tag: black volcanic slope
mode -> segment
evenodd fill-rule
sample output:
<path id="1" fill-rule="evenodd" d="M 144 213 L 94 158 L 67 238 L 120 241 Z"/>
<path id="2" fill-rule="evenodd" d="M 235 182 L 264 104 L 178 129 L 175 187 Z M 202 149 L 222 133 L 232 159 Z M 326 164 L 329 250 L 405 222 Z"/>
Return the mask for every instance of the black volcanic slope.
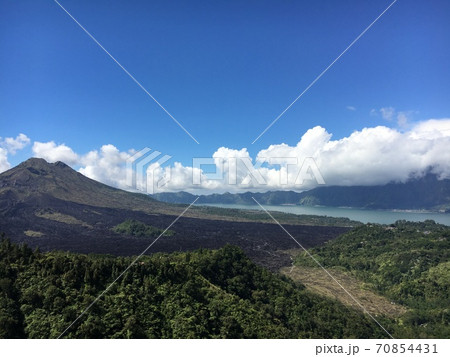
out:
<path id="1" fill-rule="evenodd" d="M 41 159 L 31 159 L 0 175 L 0 232 L 4 232 L 14 242 L 25 242 L 33 247 L 39 247 L 43 250 L 57 249 L 85 253 L 104 253 L 116 255 L 138 255 L 152 242 L 154 238 L 137 238 L 116 233 L 111 230 L 116 225 L 128 219 L 135 219 L 164 230 L 184 208 L 156 201 L 144 195 L 130 193 L 110 187 L 87 178 L 61 162 L 50 164 Z M 203 248 L 219 248 L 228 243 L 239 246 L 256 262 L 272 269 L 291 263 L 288 255 L 279 251 L 299 247 L 276 224 L 253 222 L 237 222 L 222 220 L 183 217 L 170 229 L 176 232 L 174 236 L 160 238 L 147 253 L 181 251 Z M 315 246 L 346 232 L 350 228 L 336 227 L 293 225 L 285 225 L 286 229 L 298 240 L 307 247 Z"/>

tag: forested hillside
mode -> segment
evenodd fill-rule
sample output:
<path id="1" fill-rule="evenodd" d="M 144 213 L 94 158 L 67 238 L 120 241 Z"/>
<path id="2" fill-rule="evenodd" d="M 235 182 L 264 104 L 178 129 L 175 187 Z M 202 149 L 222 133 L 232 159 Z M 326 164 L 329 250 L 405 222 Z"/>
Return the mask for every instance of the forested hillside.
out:
<path id="1" fill-rule="evenodd" d="M 352 274 L 366 283 L 366 288 L 373 289 L 396 303 L 407 307 L 411 310 L 396 321 L 405 329 L 398 331 L 399 337 L 427 337 L 450 338 L 450 227 L 437 224 L 432 221 L 416 223 L 399 221 L 392 225 L 386 226 L 368 224 L 355 228 L 321 247 L 309 250 L 324 267 L 341 269 Z M 294 262 L 299 266 L 317 266 L 310 257 L 303 253 Z"/>
<path id="2" fill-rule="evenodd" d="M 219 250 L 203 250 L 190 253 L 158 254 L 143 257 L 137 264 L 132 266 L 90 310 L 68 330 L 64 337 L 75 338 L 289 338 L 339 338 L 350 337 L 361 338 L 386 337 L 385 333 L 374 323 L 360 312 L 346 307 L 336 302 L 311 293 L 288 279 L 281 278 L 253 264 L 238 247 L 227 246 Z M 2 240 L 0 247 L 0 338 L 56 338 L 131 262 L 133 258 L 119 258 L 58 252 L 42 253 Z"/>

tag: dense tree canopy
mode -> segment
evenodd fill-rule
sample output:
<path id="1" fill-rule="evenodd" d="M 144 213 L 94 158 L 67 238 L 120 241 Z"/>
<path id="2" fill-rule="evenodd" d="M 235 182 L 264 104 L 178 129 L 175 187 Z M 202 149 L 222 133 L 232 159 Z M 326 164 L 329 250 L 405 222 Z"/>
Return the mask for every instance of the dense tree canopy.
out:
<path id="1" fill-rule="evenodd" d="M 359 312 L 344 306 L 339 303 L 308 292 L 303 287 L 253 264 L 239 248 L 228 246 L 216 251 L 206 250 L 173 254 L 157 254 L 143 257 L 124 274 L 91 309 L 68 330 L 64 337 L 75 338 L 300 338 L 386 337 L 376 324 Z M 59 252 L 41 253 L 3 240 L 0 245 L 0 338 L 57 338 L 101 292 L 130 265 L 132 258 L 74 254 Z"/>
<path id="2" fill-rule="evenodd" d="M 321 247 L 309 250 L 324 267 L 342 268 L 366 282 L 366 287 L 377 291 L 386 296 L 394 302 L 407 306 L 411 310 L 397 321 L 402 328 L 398 330 L 398 337 L 426 337 L 449 338 L 450 331 L 450 227 L 437 224 L 433 221 L 413 222 L 399 221 L 389 226 L 369 224 L 354 229 Z M 316 264 L 305 253 L 296 258 L 296 265 L 307 265 Z"/>
<path id="3" fill-rule="evenodd" d="M 157 237 L 163 233 L 166 236 L 172 236 L 175 232 L 171 230 L 163 230 L 133 219 L 129 219 L 113 227 L 113 231 L 117 233 L 124 234 L 131 236 L 138 237 Z"/>
<path id="4" fill-rule="evenodd" d="M 313 293 L 289 279 L 272 273 L 252 263 L 239 248 L 227 246 L 222 249 L 144 256 L 127 270 L 134 258 L 54 252 L 42 253 L 3 239 L 0 244 L 0 338 L 56 338 L 125 270 L 124 274 L 111 287 L 63 336 L 71 338 L 360 338 L 383 338 L 388 336 L 373 321 L 359 311 L 322 296 Z M 395 337 L 426 337 L 449 338 L 450 300 L 450 228 L 430 222 L 412 223 L 400 221 L 390 226 L 368 224 L 354 229 L 320 248 L 310 250 L 324 266 L 346 270 L 364 282 L 365 288 L 372 289 L 386 296 L 392 301 L 407 307 L 408 312 L 394 320 L 378 315 L 377 319 Z M 297 266 L 315 264 L 307 255 L 300 255 L 296 260 Z"/>

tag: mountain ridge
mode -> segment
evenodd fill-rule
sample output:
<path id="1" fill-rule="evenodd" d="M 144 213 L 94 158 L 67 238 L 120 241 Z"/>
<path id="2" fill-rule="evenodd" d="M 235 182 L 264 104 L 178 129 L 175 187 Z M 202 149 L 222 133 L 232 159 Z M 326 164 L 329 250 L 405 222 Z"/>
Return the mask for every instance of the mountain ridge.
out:
<path id="1" fill-rule="evenodd" d="M 30 204 L 37 208 L 44 208 L 50 204 L 60 206 L 70 203 L 110 209 L 138 211 L 153 215 L 161 214 L 173 216 L 178 216 L 185 210 L 186 206 L 192 204 L 197 196 L 192 196 L 189 201 L 181 204 L 170 204 L 156 200 L 148 194 L 137 192 L 131 192 L 109 186 L 89 178 L 71 168 L 63 162 L 49 163 L 43 159 L 31 158 L 12 168 L 0 174 L 0 213 L 5 214 L 19 204 Z M 240 212 L 236 210 L 203 207 L 194 205 L 182 215 L 194 218 L 233 221 L 252 222 L 256 220 L 260 221 L 271 222 L 271 218 L 265 214 L 262 219 L 260 212 L 254 212 L 247 210 Z M 319 216 L 301 216 L 290 214 L 274 213 L 279 220 L 284 223 L 304 224 L 321 225 L 318 221 Z M 344 226 L 355 223 L 342 220 Z M 335 224 L 340 219 L 333 219 Z"/>
<path id="2" fill-rule="evenodd" d="M 301 192 L 289 191 L 270 191 L 263 193 L 255 193 L 249 192 L 232 194 L 232 193 L 201 195 L 196 202 L 200 204 L 232 204 L 255 205 L 254 197 L 260 204 L 273 205 L 293 205 L 316 206 L 345 207 L 376 209 L 428 210 L 450 212 L 450 179 L 439 180 L 436 175 L 428 174 L 418 179 L 412 179 L 404 183 L 389 183 L 384 185 L 368 186 L 324 186 Z M 153 194 L 152 197 L 163 202 L 174 203 L 185 203 L 197 196 L 186 192 L 177 192 L 175 193 L 161 193 Z"/>
<path id="3" fill-rule="evenodd" d="M 22 202 L 33 195 L 40 197 L 45 200 L 45 197 L 49 195 L 62 200 L 76 203 L 109 208 L 118 208 L 141 209 L 147 212 L 151 212 L 157 209 L 162 209 L 169 206 L 157 201 L 146 195 L 130 193 L 107 185 L 91 179 L 74 170 L 63 162 L 49 163 L 43 159 L 35 158 L 31 158 L 14 167 L 0 174 L 0 199 L 8 196 Z M 0 206 L 0 211 L 7 208 Z"/>
<path id="4" fill-rule="evenodd" d="M 274 270 L 290 262 L 289 255 L 277 251 L 291 249 L 296 243 L 289 238 L 274 240 L 280 229 L 267 214 L 258 211 L 225 209 L 193 206 L 181 216 L 187 205 L 173 205 L 157 201 L 145 194 L 125 192 L 90 179 L 61 162 L 51 164 L 41 159 L 30 159 L 0 175 L 0 235 L 3 233 L 14 242 L 26 243 L 33 247 L 38 247 L 44 251 L 55 249 L 83 253 L 98 253 L 118 255 L 137 255 L 149 246 L 151 237 L 137 237 L 125 232 L 118 232 L 113 228 L 131 220 L 154 232 L 161 232 L 169 227 L 175 233 L 169 237 L 161 237 L 149 253 L 157 251 L 163 252 L 186 251 L 202 248 L 209 249 L 218 249 L 227 244 L 239 246 L 257 263 Z M 273 212 L 274 217 L 281 221 L 307 248 L 331 239 L 360 223 L 343 218 L 304 216 Z"/>

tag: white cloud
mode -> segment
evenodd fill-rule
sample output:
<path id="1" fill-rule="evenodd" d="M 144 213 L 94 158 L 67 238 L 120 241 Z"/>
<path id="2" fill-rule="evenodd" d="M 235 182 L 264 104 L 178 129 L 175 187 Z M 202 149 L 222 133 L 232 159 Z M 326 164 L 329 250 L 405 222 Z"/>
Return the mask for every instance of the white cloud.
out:
<path id="1" fill-rule="evenodd" d="M 50 162 L 62 161 L 69 165 L 74 165 L 78 163 L 79 159 L 78 155 L 69 147 L 64 144 L 56 145 L 54 141 L 44 143 L 40 142 L 34 142 L 32 149 L 33 153 L 35 157 L 42 158 Z"/>
<path id="2" fill-rule="evenodd" d="M 91 151 L 83 155 L 75 153 L 70 147 L 64 144 L 57 145 L 53 140 L 49 142 L 34 142 L 32 150 L 35 157 L 43 158 L 49 162 L 53 162 L 62 161 L 69 165 L 79 167 L 79 172 L 90 178 L 106 184 L 122 188 L 127 188 L 126 183 L 126 160 L 134 153 L 133 149 L 128 152 L 120 152 L 115 146 L 110 144 L 104 145 L 98 150 Z"/>
<path id="3" fill-rule="evenodd" d="M 7 150 L 5 149 L 0 147 L 0 173 L 5 171 L 9 169 L 11 166 L 9 162 L 8 163 Z"/>
<path id="4" fill-rule="evenodd" d="M 9 137 L 2 139 L 0 136 L 0 173 L 8 170 L 11 166 L 8 160 L 8 155 L 15 155 L 17 151 L 21 150 L 25 147 L 30 143 L 30 140 L 25 134 L 21 133 L 15 138 Z"/>
<path id="5" fill-rule="evenodd" d="M 79 165 L 83 166 L 79 170 L 80 172 L 90 178 L 116 187 L 127 188 L 126 181 L 126 160 L 130 157 L 133 152 L 120 152 L 114 145 L 108 144 L 101 147 L 99 151 L 92 151 L 79 158 Z"/>
<path id="6" fill-rule="evenodd" d="M 14 155 L 17 151 L 22 149 L 30 143 L 30 139 L 24 134 L 20 133 L 16 138 L 8 137 L 3 140 L 2 141 L 0 137 L 0 146 L 5 149 L 8 153 Z"/>
<path id="7" fill-rule="evenodd" d="M 318 184 L 310 174 L 315 172 L 312 166 L 303 167 L 313 159 L 327 185 L 370 185 L 383 184 L 393 181 L 404 181 L 414 175 L 419 177 L 430 169 L 442 178 L 450 178 L 450 119 L 433 119 L 417 123 L 408 130 L 401 131 L 383 126 L 365 128 L 339 140 L 332 140 L 332 135 L 325 128 L 318 126 L 308 130 L 295 145 L 282 144 L 272 145 L 260 151 L 252 158 L 245 147 L 239 150 L 223 147 L 217 148 L 210 160 L 223 168 L 223 179 L 215 180 L 205 171 L 200 168 L 185 166 L 178 162 L 170 163 L 162 167 L 156 163 L 152 164 L 151 169 L 156 182 L 165 177 L 167 182 L 159 191 L 177 191 L 184 190 L 201 193 L 222 192 L 282 190 L 286 189 L 301 190 L 313 187 Z M 124 152 L 109 144 L 81 156 L 65 145 L 57 145 L 53 142 L 43 143 L 35 142 L 32 150 L 41 157 L 53 162 L 59 160 L 80 167 L 79 171 L 90 178 L 124 189 L 130 189 L 127 185 L 126 160 L 137 152 L 133 150 Z M 313 179 L 303 181 L 301 186 L 296 184 L 300 172 Z M 0 167 L 8 165 L 4 153 L 0 152 Z M 194 184 L 193 176 L 201 178 L 201 185 Z M 249 172 L 252 165 L 257 168 Z"/>
<path id="8" fill-rule="evenodd" d="M 351 111 L 356 111 L 356 108 L 353 106 L 346 106 L 346 110 L 347 109 Z"/>
<path id="9" fill-rule="evenodd" d="M 442 119 L 438 120 L 434 119 L 429 120 L 417 123 L 411 130 L 411 136 L 417 139 L 420 138 L 436 139 L 450 136 L 450 119 Z"/>
<path id="10" fill-rule="evenodd" d="M 294 189 L 299 190 L 309 188 L 317 184 L 315 180 L 305 181 L 303 186 L 295 186 L 295 179 L 302 163 L 309 157 L 314 159 L 327 185 L 372 185 L 383 184 L 393 181 L 405 181 L 412 176 L 421 176 L 430 169 L 442 178 L 450 178 L 450 119 L 423 121 L 415 125 L 411 130 L 402 132 L 396 129 L 380 126 L 356 131 L 349 136 L 338 140 L 332 140 L 332 135 L 319 125 L 307 131 L 296 145 L 292 146 L 285 144 L 271 145 L 257 154 L 255 159 L 268 161 L 276 159 L 279 165 L 265 165 L 258 169 L 266 181 L 266 185 L 257 184 L 254 179 L 249 185 L 231 186 L 227 184 L 228 175 L 226 163 L 224 166 L 225 172 L 223 181 L 213 183 L 206 181 L 200 188 L 222 191 L 244 191 L 248 189 L 259 190 Z M 194 189 L 189 181 L 191 168 L 178 165 L 177 174 L 181 172 L 183 178 L 174 185 L 168 183 L 164 190 Z M 213 155 L 214 159 L 236 157 L 252 159 L 246 149 L 236 150 L 221 147 Z M 237 181 L 241 182 L 248 173 L 242 166 L 237 172 Z M 296 158 L 298 165 L 290 170 L 285 170 L 290 158 Z M 281 177 L 283 173 L 288 175 L 288 185 L 281 185 Z"/>
<path id="11" fill-rule="evenodd" d="M 305 154 L 314 157 L 328 185 L 365 185 L 382 184 L 392 181 L 404 181 L 412 174 L 420 175 L 430 168 L 441 177 L 450 177 L 450 119 L 421 122 L 409 131 L 403 132 L 382 126 L 364 129 L 353 133 L 348 137 L 333 141 L 330 135 L 322 127 L 316 127 L 307 132 L 297 146 L 291 148 L 291 155 Z M 273 146 L 270 155 L 277 155 L 278 151 L 285 155 L 289 153 L 285 146 L 277 147 Z M 303 145 L 308 141 L 308 145 Z"/>
<path id="12" fill-rule="evenodd" d="M 75 152 L 68 146 L 64 144 L 57 145 L 53 140 L 48 142 L 34 142 L 32 149 L 34 156 L 42 158 L 51 163 L 61 161 L 67 164 L 75 167 L 79 167 L 79 172 L 90 178 L 103 183 L 113 186 L 126 189 L 126 160 L 135 153 L 133 150 L 126 152 L 120 152 L 115 146 L 110 144 L 104 145 L 98 150 L 94 150 L 82 155 Z"/>

